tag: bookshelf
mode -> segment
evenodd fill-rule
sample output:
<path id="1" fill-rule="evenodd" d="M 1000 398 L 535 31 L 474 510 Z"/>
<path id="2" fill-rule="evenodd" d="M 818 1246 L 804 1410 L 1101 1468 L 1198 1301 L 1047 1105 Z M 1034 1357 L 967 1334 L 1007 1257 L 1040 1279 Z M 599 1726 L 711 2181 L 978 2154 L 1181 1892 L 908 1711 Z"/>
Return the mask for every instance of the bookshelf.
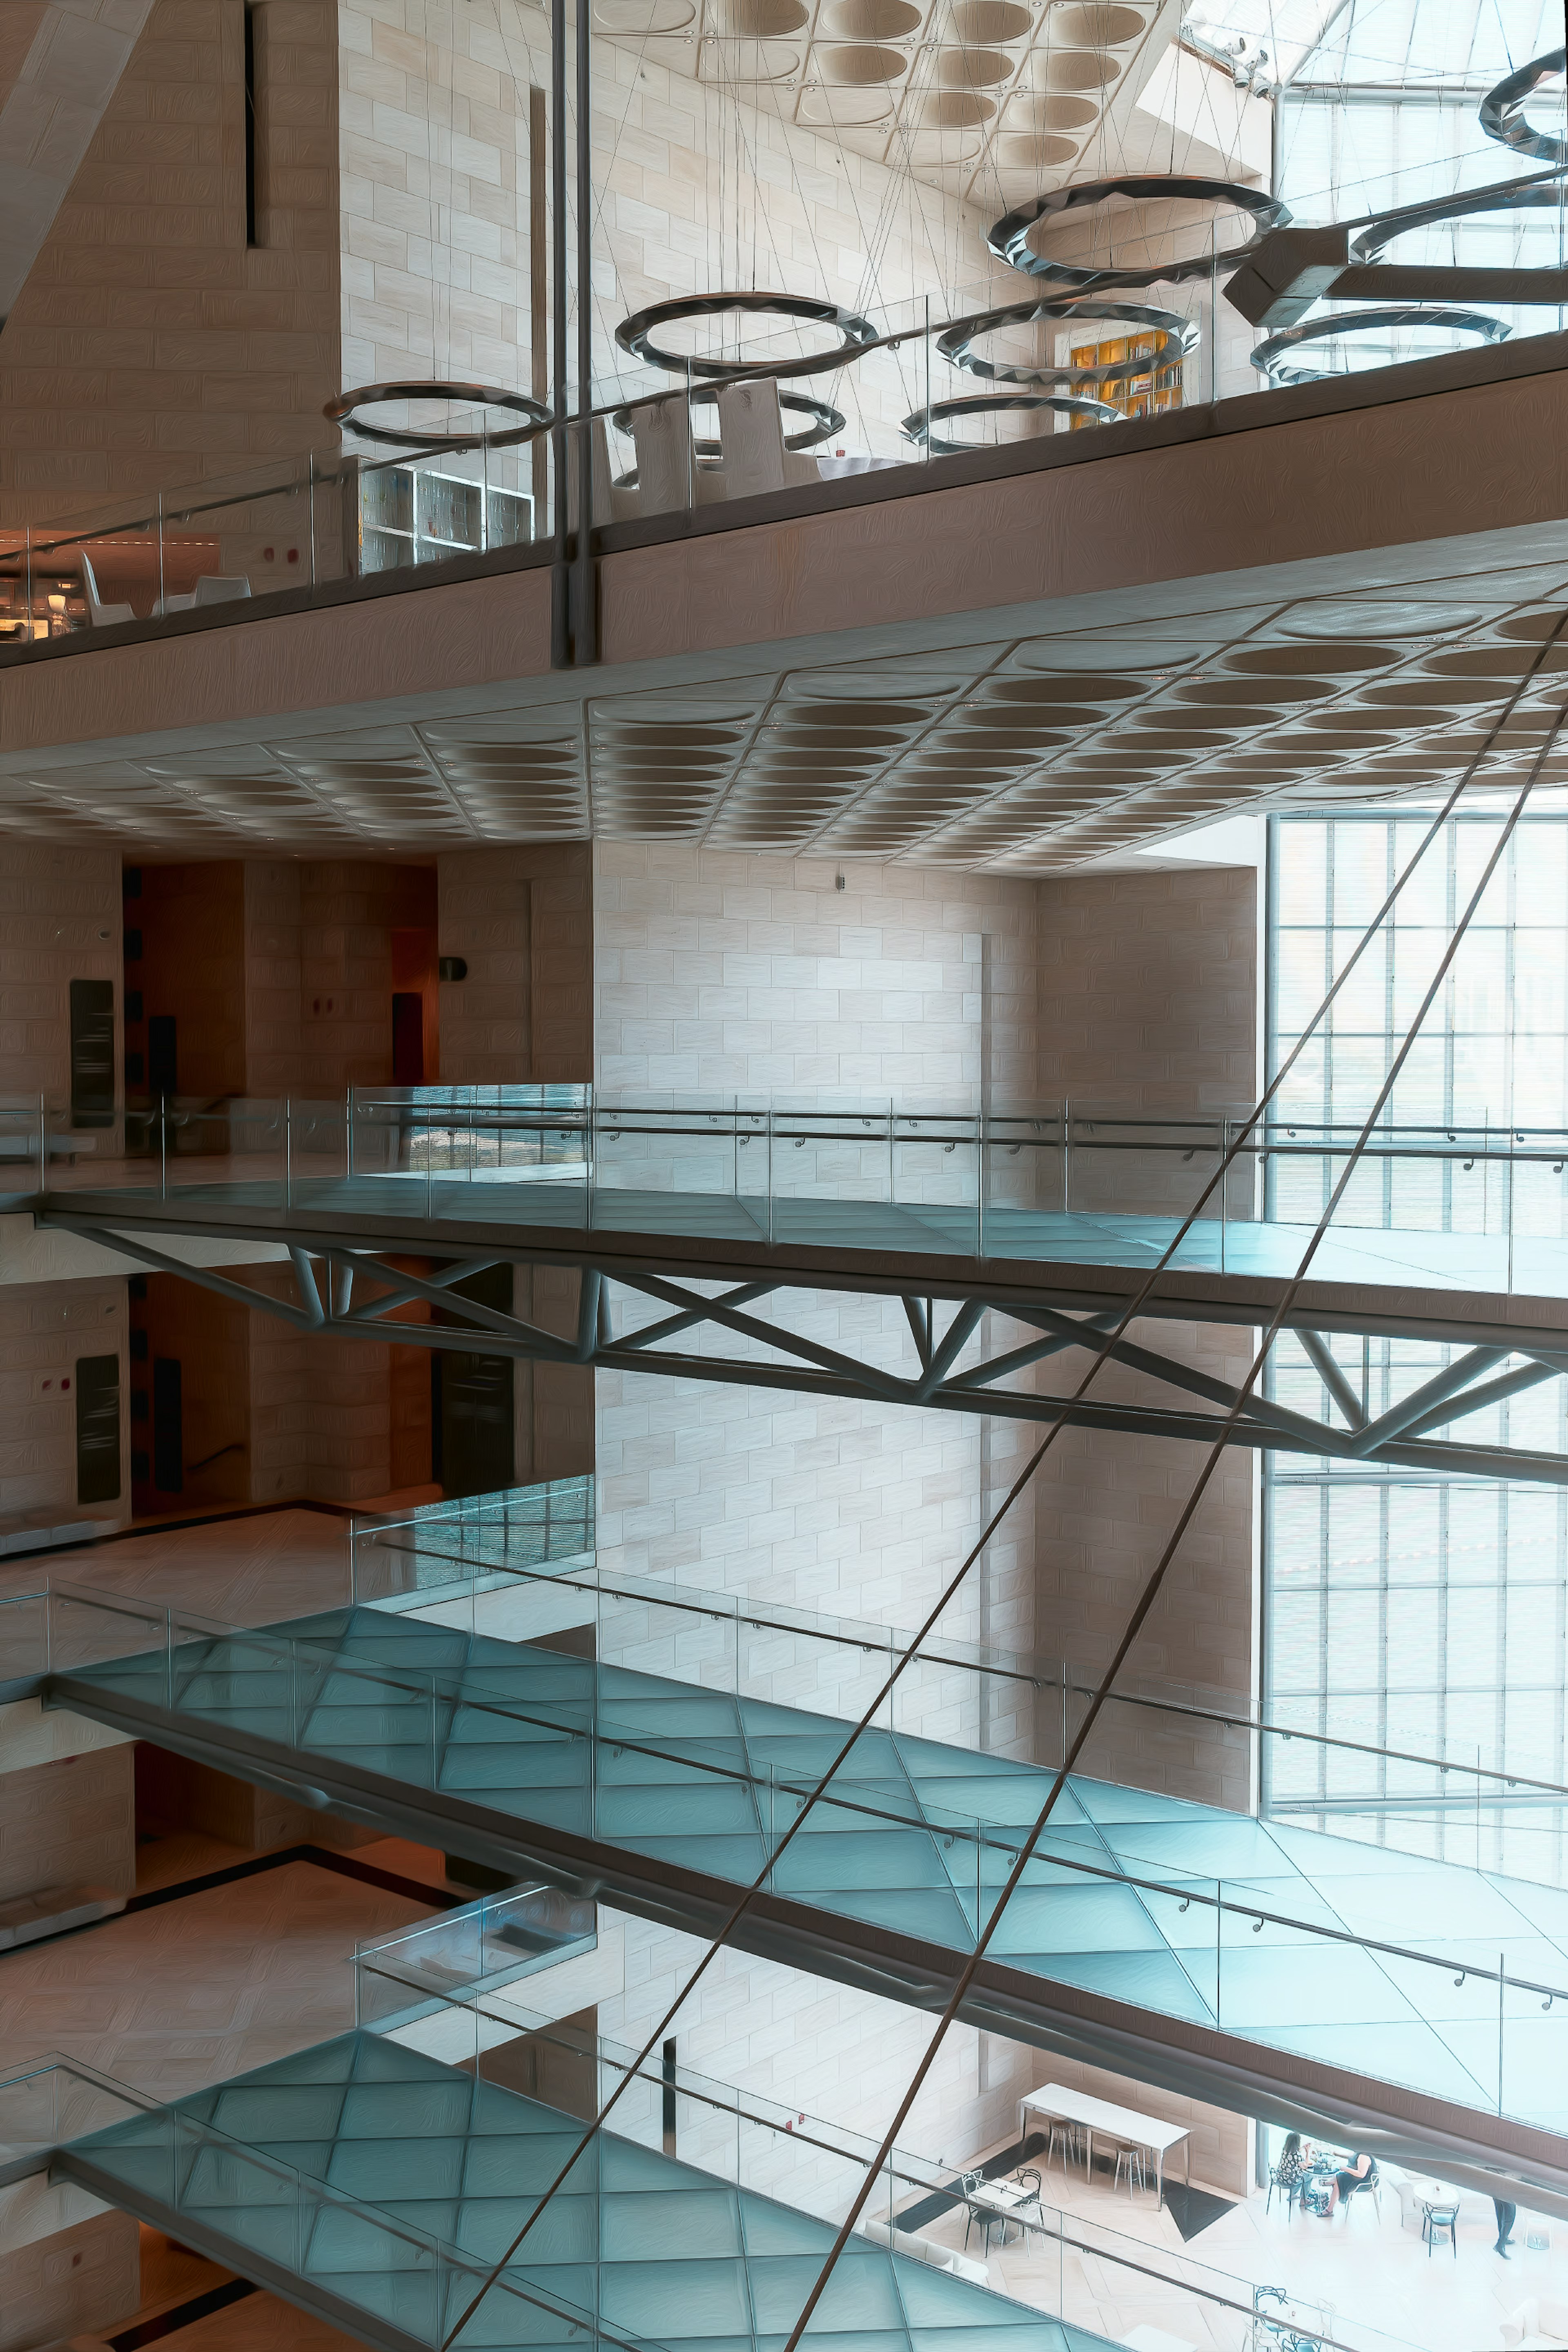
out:
<path id="1" fill-rule="evenodd" d="M 366 573 L 505 545 L 527 543 L 532 536 L 532 499 L 526 492 L 416 466 L 389 466 L 363 471 L 360 479 L 360 570 Z"/>
<path id="2" fill-rule="evenodd" d="M 1156 365 L 1152 357 L 1161 337 L 1150 334 L 1071 348 L 1069 364 L 1077 370 L 1113 369 L 1136 357 L 1149 363 L 1135 373 L 1097 383 L 1086 379 L 1077 389 L 1119 408 L 1129 418 L 1176 410 L 1184 404 L 1184 361 L 1179 353 Z M 1071 421 L 1072 430 L 1081 429 L 1094 421 L 1075 416 Z"/>

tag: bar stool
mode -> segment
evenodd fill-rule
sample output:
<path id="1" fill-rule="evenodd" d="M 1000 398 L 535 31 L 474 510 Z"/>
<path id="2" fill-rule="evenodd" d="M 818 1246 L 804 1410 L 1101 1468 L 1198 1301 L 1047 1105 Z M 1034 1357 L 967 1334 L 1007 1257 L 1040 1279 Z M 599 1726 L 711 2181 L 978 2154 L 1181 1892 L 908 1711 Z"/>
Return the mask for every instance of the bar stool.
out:
<path id="1" fill-rule="evenodd" d="M 1084 2152 L 1083 2127 L 1065 2118 L 1052 2118 L 1048 2120 L 1046 2160 L 1047 2167 L 1059 2141 L 1061 2147 L 1064 2174 L 1071 2160 L 1075 2160 Z"/>
<path id="2" fill-rule="evenodd" d="M 1131 2143 L 1117 2142 L 1112 2183 L 1113 2190 L 1121 2182 L 1125 2173 L 1131 2200 L 1135 2189 L 1146 2187 L 1145 2156 L 1142 2147 Z"/>

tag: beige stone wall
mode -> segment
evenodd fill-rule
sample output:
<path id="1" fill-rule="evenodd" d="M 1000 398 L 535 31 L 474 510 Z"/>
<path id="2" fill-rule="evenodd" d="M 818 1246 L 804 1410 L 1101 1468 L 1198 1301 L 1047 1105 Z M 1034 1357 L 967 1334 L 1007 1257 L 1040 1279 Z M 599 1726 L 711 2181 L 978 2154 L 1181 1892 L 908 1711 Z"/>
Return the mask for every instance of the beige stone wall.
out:
<path id="1" fill-rule="evenodd" d="M 263 1501 L 302 1496 L 348 1503 L 384 1495 L 393 1487 L 394 1399 L 388 1345 L 301 1333 L 260 1310 L 249 1310 L 250 1459 L 253 1500 Z M 240 1278 L 272 1295 L 294 1298 L 293 1273 L 288 1266 L 266 1265 L 245 1269 Z"/>
<path id="2" fill-rule="evenodd" d="M 176 1022 L 178 1094 L 214 1097 L 246 1091 L 244 869 L 239 861 L 217 861 L 197 865 L 145 866 L 139 896 L 128 901 L 131 924 L 142 933 L 142 956 L 129 967 L 129 983 L 142 995 L 142 1022 L 131 1024 L 129 1043 L 133 1050 L 145 1050 L 147 1018 L 170 1014 Z"/>
<path id="3" fill-rule="evenodd" d="M 60 1522 L 91 1518 L 107 1528 L 120 1524 L 131 1515 L 126 1285 L 122 1277 L 8 1286 L 0 1292 L 0 1516 L 48 1513 Z M 77 1502 L 75 1393 L 59 1386 L 81 1357 L 118 1355 L 121 1402 L 121 1493 L 118 1501 L 83 1507 Z"/>
<path id="4" fill-rule="evenodd" d="M 8 422 L 0 458 L 0 522 L 37 519 L 120 499 L 128 517 L 145 511 L 148 493 L 289 460 L 338 444 L 321 406 L 340 387 L 335 0 L 259 0 L 258 245 L 246 247 L 242 15 L 231 0 L 158 0 L 8 321 L 0 349 L 0 400 Z M 279 509 L 246 555 L 254 588 L 298 580 L 282 534 L 304 518 Z M 262 558 L 261 536 L 276 550 L 270 565 Z"/>
<path id="5" fill-rule="evenodd" d="M 341 11 L 343 355 L 349 381 L 383 382 L 431 374 L 530 387 L 529 87 L 549 88 L 547 14 L 515 0 L 345 0 Z M 656 61 L 640 43 L 595 39 L 594 182 L 603 194 L 595 223 L 595 338 L 600 370 L 620 369 L 630 387 L 661 381 L 616 351 L 613 330 L 624 317 L 666 297 L 723 287 L 781 286 L 862 310 L 907 305 L 935 289 L 963 289 L 967 308 L 983 307 L 986 288 L 1009 277 L 984 245 L 990 215 L 753 104 L 716 81 L 704 87 Z M 923 396 L 923 372 L 907 354 L 879 352 L 838 376 L 812 379 L 845 410 L 847 446 L 907 452 L 896 425 Z M 784 320 L 763 320 L 759 338 L 792 334 Z"/>
<path id="6" fill-rule="evenodd" d="M 114 1894 L 128 1895 L 135 1886 L 135 1813 L 132 1744 L 124 1743 L 5 1773 L 0 1780 L 0 1902 L 49 1887 L 88 1885 Z"/>
<path id="7" fill-rule="evenodd" d="M 140 2233 L 134 2217 L 100 2205 L 70 2183 L 51 2190 L 31 2177 L 0 2192 L 0 2352 L 13 2352 L 117 2326 L 136 2311 L 141 2304 Z"/>
<path id="8" fill-rule="evenodd" d="M 399 928 L 436 931 L 436 877 L 433 867 L 345 860 L 312 862 L 300 866 L 300 1061 L 290 1091 L 333 1101 L 350 1086 L 386 1086 L 392 1081 L 393 930 Z M 438 1073 L 426 1069 L 426 1082 L 433 1082 Z"/>
<path id="9" fill-rule="evenodd" d="M 440 1023 L 442 1081 L 458 1085 L 578 1083 L 594 1076 L 594 936 L 597 894 L 592 881 L 591 852 L 587 844 L 497 845 L 443 854 L 438 860 L 439 955 L 462 958 L 468 969 L 464 982 L 440 983 Z"/>
<path id="10" fill-rule="evenodd" d="M 1042 1080 L 1047 1093 L 1137 1110 L 1175 1113 L 1249 1103 L 1256 1095 L 1258 877 L 1251 868 L 1199 868 L 1041 884 L 1039 1006 Z M 1184 1442 L 1074 1430 L 1058 1438 L 1037 1483 L 1035 1634 L 1042 1652 L 1068 1654 L 1090 1684 L 1108 1660 L 1147 1575 L 1154 1569 L 1203 1463 L 1200 1450 Z M 1247 1697 L 1253 1687 L 1255 1635 L 1254 1558 L 1256 1456 L 1228 1448 L 1178 1552 L 1129 1666 L 1130 1674 Z M 1112 1705 L 1086 1758 L 1087 1768 L 1168 1793 L 1246 1808 L 1252 1793 L 1248 1745 L 1236 1735 L 1184 1728 L 1177 1719 Z M 1245 1378 L 1257 1338 L 1249 1329 L 1150 1321 L 1134 1327 L 1131 1338 L 1233 1384 Z M 1094 1396 L 1179 1406 L 1184 1393 L 1114 1367 L 1096 1380 Z M 1165 1190 L 1147 1205 L 1184 1206 L 1201 1186 L 1167 1170 L 1145 1180 Z M 1058 1752 L 1060 1722 L 1042 1730 L 1042 1753 Z M 1072 1387 L 1087 1360 L 1073 1357 Z"/>
<path id="11" fill-rule="evenodd" d="M 116 1066 L 120 1065 L 122 1031 L 121 857 L 118 849 L 28 841 L 8 838 L 0 867 L 0 1097 L 11 1100 L 47 1094 L 52 1108 L 64 1113 L 69 1105 L 69 982 L 74 979 L 110 979 L 116 991 Z M 94 1139 L 100 1150 L 105 1139 L 101 1130 Z"/>

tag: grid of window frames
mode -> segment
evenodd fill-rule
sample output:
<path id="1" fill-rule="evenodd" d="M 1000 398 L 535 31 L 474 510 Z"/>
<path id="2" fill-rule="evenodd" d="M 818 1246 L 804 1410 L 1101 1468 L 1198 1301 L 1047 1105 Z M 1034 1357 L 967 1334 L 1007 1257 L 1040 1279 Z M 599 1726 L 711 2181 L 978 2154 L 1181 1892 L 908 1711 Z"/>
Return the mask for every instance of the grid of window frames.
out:
<path id="1" fill-rule="evenodd" d="M 1265 1692 L 1268 1721 L 1373 1746 L 1568 1785 L 1568 1492 L 1538 1485 L 1425 1475 L 1280 1454 L 1265 1458 Z M 1568 1234 L 1568 1168 L 1542 1152 L 1521 1161 L 1507 1145 L 1522 1129 L 1535 1144 L 1568 1124 L 1568 817 L 1548 816 L 1521 824 L 1479 908 L 1373 1142 L 1388 1147 L 1357 1171 L 1339 1221 L 1456 1233 Z M 1552 1801 L 1455 1771 L 1273 1738 L 1265 1740 L 1264 1800 L 1270 1812 L 1392 1846 L 1568 1884 L 1568 1813 Z M 1363 1120 L 1500 833 L 1500 818 L 1466 816 L 1445 824 L 1280 1096 L 1275 1114 L 1279 1139 Z M 1270 822 L 1268 1067 L 1278 1070 L 1426 830 L 1431 819 L 1404 811 L 1397 816 L 1289 817 Z M 1415 1341 L 1332 1339 L 1334 1356 L 1370 1414 L 1390 1408 L 1461 1351 Z M 1554 1380 L 1451 1425 L 1447 1435 L 1568 1449 L 1568 1382 Z M 1344 1161 L 1310 1153 L 1268 1160 L 1267 1213 L 1311 1226 Z M 1272 1393 L 1312 1417 L 1331 1418 L 1325 1387 L 1297 1342 L 1275 1350 Z"/>

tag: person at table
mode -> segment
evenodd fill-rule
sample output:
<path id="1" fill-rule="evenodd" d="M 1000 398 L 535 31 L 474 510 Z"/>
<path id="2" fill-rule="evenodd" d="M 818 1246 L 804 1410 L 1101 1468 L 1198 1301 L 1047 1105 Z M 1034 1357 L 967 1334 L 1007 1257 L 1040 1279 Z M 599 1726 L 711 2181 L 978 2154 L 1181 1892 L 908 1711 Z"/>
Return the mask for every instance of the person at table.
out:
<path id="1" fill-rule="evenodd" d="M 1290 2201 L 1311 2174 L 1314 2168 L 1310 2151 L 1304 2150 L 1300 2134 L 1292 2131 L 1286 2137 L 1275 2171 L 1276 2186 L 1286 2194 L 1288 2210 Z"/>
<path id="2" fill-rule="evenodd" d="M 1331 2216 L 1340 2204 L 1348 2202 L 1349 2198 L 1359 2190 L 1373 2186 L 1378 2178 L 1374 2158 L 1363 2152 L 1354 2152 L 1348 2166 L 1338 2170 L 1328 2186 L 1330 2192 L 1325 2216 Z"/>

